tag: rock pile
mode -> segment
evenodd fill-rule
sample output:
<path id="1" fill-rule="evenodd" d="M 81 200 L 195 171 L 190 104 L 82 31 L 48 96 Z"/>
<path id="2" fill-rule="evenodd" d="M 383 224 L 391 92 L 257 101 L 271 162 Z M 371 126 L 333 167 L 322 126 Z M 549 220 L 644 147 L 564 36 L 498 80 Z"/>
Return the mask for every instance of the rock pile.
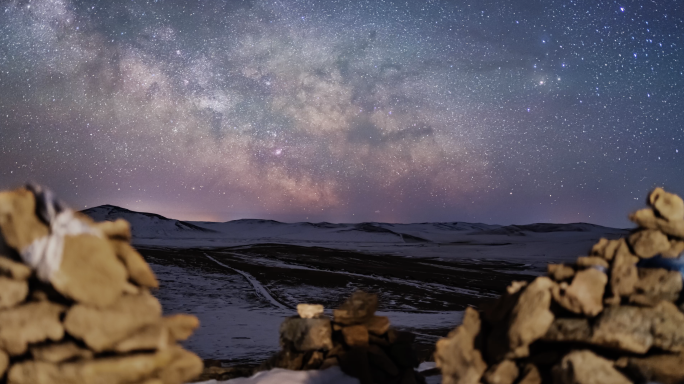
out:
<path id="1" fill-rule="evenodd" d="M 412 344 L 415 338 L 413 334 L 392 329 L 388 317 L 374 315 L 378 305 L 377 295 L 357 291 L 338 308 L 333 311 L 333 320 L 323 314 L 324 309 L 322 305 L 298 304 L 298 315 L 286 319 L 282 324 L 280 330 L 280 342 L 282 349 L 262 365 L 261 369 L 282 368 L 294 370 L 324 369 L 339 365 L 343 372 L 359 379 L 362 384 L 375 384 L 394 383 L 401 384 L 424 383 L 424 378 L 413 369 L 419 365 Z"/>
<path id="2" fill-rule="evenodd" d="M 46 190 L 33 186 L 0 193 L 0 381 L 10 384 L 181 384 L 196 377 L 202 370 L 202 360 L 177 345 L 177 341 L 187 339 L 198 325 L 197 317 L 181 314 L 163 317 L 161 305 L 148 291 L 155 288 L 159 285 L 147 263 L 130 245 L 130 226 L 125 220 L 97 223 L 65 207 Z"/>
<path id="3" fill-rule="evenodd" d="M 684 202 L 677 196 L 656 188 L 648 197 L 649 208 L 639 210 L 629 217 L 640 226 L 626 238 L 615 240 L 600 239 L 587 256 L 578 257 L 573 265 L 548 265 L 548 276 L 539 277 L 531 282 L 513 282 L 497 302 L 479 311 L 472 308 L 466 310 L 462 324 L 436 344 L 435 360 L 442 372 L 444 384 L 486 383 L 490 384 L 577 383 L 623 383 L 655 381 L 666 384 L 684 382 L 684 316 L 681 297 L 682 275 L 679 270 L 643 267 L 659 258 L 663 266 L 684 251 Z"/>

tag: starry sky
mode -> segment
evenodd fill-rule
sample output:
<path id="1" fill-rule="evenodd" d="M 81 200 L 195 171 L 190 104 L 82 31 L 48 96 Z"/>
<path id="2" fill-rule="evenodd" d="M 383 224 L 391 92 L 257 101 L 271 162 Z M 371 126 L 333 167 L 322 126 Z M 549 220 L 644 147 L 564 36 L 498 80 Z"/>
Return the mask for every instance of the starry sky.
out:
<path id="1" fill-rule="evenodd" d="M 46 185 L 78 209 L 108 203 L 183 219 L 222 221 L 243 218 L 266 218 L 284 221 L 387 222 L 464 221 L 504 224 L 587 222 L 627 228 L 627 213 L 643 206 L 647 192 L 657 185 L 684 196 L 684 6 L 678 1 L 465 0 L 461 1 L 151 0 L 10 0 L 0 2 L 0 188 L 16 187 L 29 179 Z"/>

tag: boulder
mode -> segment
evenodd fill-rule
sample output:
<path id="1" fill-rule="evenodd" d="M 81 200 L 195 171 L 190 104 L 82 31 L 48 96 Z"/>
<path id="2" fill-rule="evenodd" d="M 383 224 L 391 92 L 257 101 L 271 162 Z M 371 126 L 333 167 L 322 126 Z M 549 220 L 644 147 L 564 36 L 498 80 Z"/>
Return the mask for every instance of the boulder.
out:
<path id="1" fill-rule="evenodd" d="M 634 291 L 634 286 L 638 280 L 638 273 L 636 265 L 639 259 L 631 254 L 626 243 L 621 243 L 617 250 L 612 263 L 610 277 L 610 284 L 613 297 L 614 303 L 619 304 L 621 296 L 630 296 Z"/>
<path id="2" fill-rule="evenodd" d="M 657 229 L 668 235 L 680 238 L 684 238 L 684 220 L 669 221 L 656 216 L 656 213 L 650 208 L 646 208 L 637 211 L 630 215 L 629 219 L 637 224 L 641 227 L 651 229 Z"/>
<path id="3" fill-rule="evenodd" d="M 541 339 L 545 341 L 556 342 L 590 342 L 592 334 L 592 329 L 587 318 L 555 318 L 547 332 Z"/>
<path id="4" fill-rule="evenodd" d="M 634 294 L 630 296 L 630 300 L 637 301 L 633 298 L 637 295 L 644 296 L 639 302 L 646 300 L 654 305 L 663 300 L 674 302 L 678 299 L 682 288 L 682 274 L 678 271 L 671 271 L 661 268 L 638 268 L 638 280 L 634 286 Z"/>
<path id="5" fill-rule="evenodd" d="M 624 370 L 631 376 L 633 376 L 642 382 L 655 382 L 663 384 L 680 384 L 684 382 L 684 354 L 659 354 L 645 357 L 621 357 L 616 361 L 616 365 Z"/>
<path id="6" fill-rule="evenodd" d="M 644 258 L 650 258 L 667 251 L 670 249 L 670 243 L 666 235 L 661 232 L 662 231 L 651 229 L 646 229 L 633 233 L 629 238 L 629 242 L 637 256 Z"/>
<path id="7" fill-rule="evenodd" d="M 553 286 L 552 292 L 555 301 L 568 310 L 575 313 L 593 317 L 600 313 L 603 309 L 603 295 L 608 278 L 605 273 L 594 268 L 590 268 L 577 272 L 568 289 L 563 289 L 558 285 Z"/>
<path id="8" fill-rule="evenodd" d="M 684 220 L 684 201 L 678 196 L 674 194 L 666 192 L 661 188 L 655 188 L 649 195 L 648 200 L 651 206 L 657 211 L 660 216 L 669 221 L 673 221 Z"/>
<path id="9" fill-rule="evenodd" d="M 508 332 L 509 352 L 505 358 L 518 358 L 528 356 L 530 344 L 543 336 L 547 331 L 554 319 L 554 314 L 549 310 L 552 296 L 551 292 L 556 283 L 546 277 L 538 277 L 524 289 L 511 313 L 509 323 Z"/>

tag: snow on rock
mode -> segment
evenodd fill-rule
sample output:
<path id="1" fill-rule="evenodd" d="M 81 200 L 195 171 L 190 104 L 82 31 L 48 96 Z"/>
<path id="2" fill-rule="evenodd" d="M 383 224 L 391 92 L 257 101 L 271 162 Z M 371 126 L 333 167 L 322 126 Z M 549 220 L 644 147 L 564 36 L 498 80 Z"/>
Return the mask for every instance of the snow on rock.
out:
<path id="1" fill-rule="evenodd" d="M 339 367 L 332 367 L 324 370 L 295 371 L 277 368 L 267 371 L 260 372 L 248 378 L 238 378 L 225 381 L 221 381 L 211 380 L 195 384 L 359 384 L 359 380 L 343 373 Z"/>

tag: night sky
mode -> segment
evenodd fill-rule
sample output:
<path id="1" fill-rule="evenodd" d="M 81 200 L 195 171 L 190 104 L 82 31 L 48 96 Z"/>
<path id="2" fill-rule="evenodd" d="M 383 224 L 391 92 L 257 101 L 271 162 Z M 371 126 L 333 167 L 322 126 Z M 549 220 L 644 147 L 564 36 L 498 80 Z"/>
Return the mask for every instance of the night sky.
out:
<path id="1" fill-rule="evenodd" d="M 684 196 L 684 7 L 681 1 L 582 1 L 556 0 L 398 1 L 42 0 L 0 1 L 0 188 L 16 187 L 29 179 L 46 185 L 78 209 L 107 203 L 184 219 L 223 221 L 242 218 L 266 218 L 284 221 L 387 222 L 458 221 L 494 223 L 587 222 L 627 228 L 627 213 L 643 206 L 647 192 L 657 185 Z"/>

